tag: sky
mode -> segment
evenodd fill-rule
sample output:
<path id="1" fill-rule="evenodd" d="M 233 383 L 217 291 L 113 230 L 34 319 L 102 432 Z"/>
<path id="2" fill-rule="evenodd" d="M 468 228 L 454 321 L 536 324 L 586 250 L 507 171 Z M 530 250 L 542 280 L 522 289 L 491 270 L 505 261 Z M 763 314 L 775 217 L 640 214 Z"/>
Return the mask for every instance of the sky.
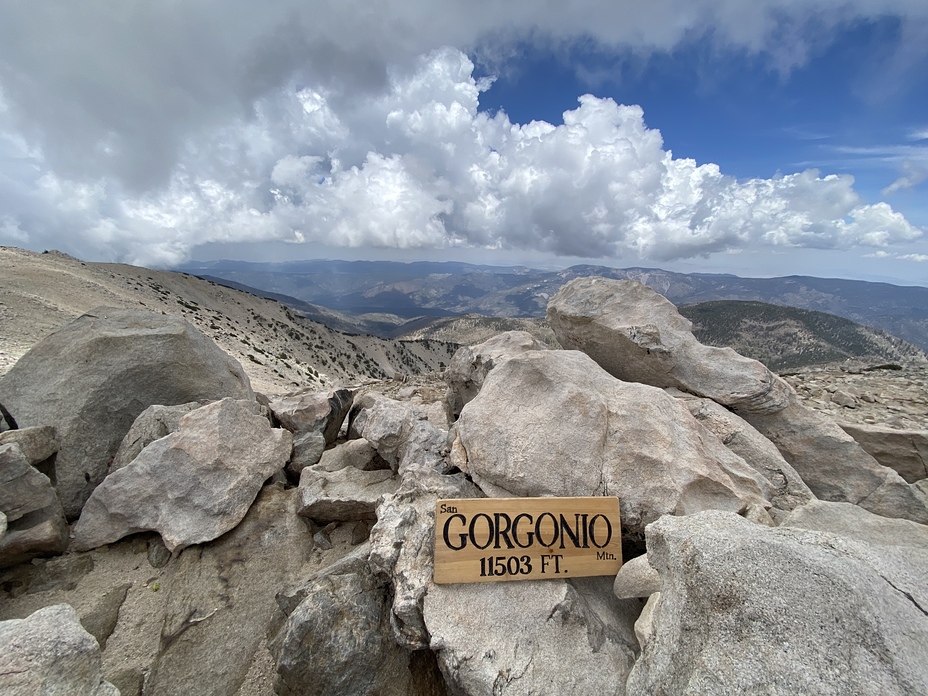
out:
<path id="1" fill-rule="evenodd" d="M 923 0 L 617 0 L 528 1 L 342 0 L 120 0 L 21 2 L 0 3 L 0 243 L 34 250 L 57 249 L 86 260 L 168 267 L 193 259 L 230 258 L 265 260 L 312 258 L 457 260 L 554 268 L 581 262 L 757 276 L 803 274 L 928 285 L 928 3 Z"/>

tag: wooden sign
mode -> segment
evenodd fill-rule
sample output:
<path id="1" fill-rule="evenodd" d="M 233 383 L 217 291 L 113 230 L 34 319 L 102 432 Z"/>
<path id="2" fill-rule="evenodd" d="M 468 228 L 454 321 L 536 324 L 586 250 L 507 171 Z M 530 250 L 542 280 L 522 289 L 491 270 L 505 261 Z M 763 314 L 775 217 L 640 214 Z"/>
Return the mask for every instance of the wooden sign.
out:
<path id="1" fill-rule="evenodd" d="M 435 519 L 434 581 L 438 584 L 564 578 L 616 574 L 621 566 L 621 529 L 618 497 L 575 497 L 571 498 L 511 498 L 445 499 L 437 501 Z"/>

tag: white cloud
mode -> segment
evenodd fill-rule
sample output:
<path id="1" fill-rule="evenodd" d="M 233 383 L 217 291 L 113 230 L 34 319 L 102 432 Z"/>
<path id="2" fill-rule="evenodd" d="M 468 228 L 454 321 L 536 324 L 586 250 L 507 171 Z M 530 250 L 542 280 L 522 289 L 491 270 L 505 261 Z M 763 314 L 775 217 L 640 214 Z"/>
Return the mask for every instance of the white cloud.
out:
<path id="1" fill-rule="evenodd" d="M 449 3 L 439 10 L 418 0 L 389 0 L 348 15 L 342 2 L 203 0 L 178 13 L 172 6 L 128 0 L 115 15 L 108 1 L 51 4 L 42 12 L 7 4 L 0 11 L 0 162 L 0 242 L 65 248 L 89 257 L 164 264 L 181 261 L 196 245 L 210 241 L 275 240 L 336 245 L 411 248 L 475 246 L 532 250 L 587 257 L 625 255 L 667 259 L 747 248 L 883 246 L 916 238 L 922 233 L 885 204 L 864 205 L 847 176 L 823 176 L 814 170 L 772 179 L 733 180 L 714 165 L 672 158 L 658 132 L 645 126 L 641 109 L 586 95 L 561 124 L 511 123 L 506 115 L 478 113 L 479 98 L 489 81 L 475 82 L 471 60 L 452 44 L 481 53 L 491 37 L 503 53 L 513 40 L 561 41 L 582 35 L 601 44 L 648 51 L 671 48 L 687 36 L 709 33 L 715 41 L 766 54 L 781 68 L 802 59 L 804 32 L 783 33 L 811 19 L 826 26 L 890 11 L 916 21 L 928 18 L 928 6 L 920 0 L 896 0 L 872 10 L 869 0 L 764 0 L 756 3 L 680 0 L 640 3 L 589 0 L 545 6 L 545 12 L 527 13 L 519 3 Z M 785 36 L 796 44 L 782 49 Z"/>
<path id="2" fill-rule="evenodd" d="M 908 139 L 914 141 L 924 140 L 928 140 L 928 127 L 912 129 L 907 135 Z"/>
<path id="3" fill-rule="evenodd" d="M 927 164 L 922 164 L 910 159 L 904 160 L 900 167 L 902 174 L 889 185 L 881 190 L 882 196 L 889 196 L 901 190 L 913 188 L 917 186 L 928 179 L 928 152 L 926 152 L 924 158 Z"/>
<path id="4" fill-rule="evenodd" d="M 77 3 L 57 1 L 43 4 L 40 12 L 31 2 L 0 4 L 0 86 L 18 127 L 41 145 L 55 171 L 67 177 L 117 177 L 136 192 L 165 184 L 189 139 L 248 112 L 254 102 L 291 83 L 333 93 L 339 100 L 379 92 L 387 83 L 389 69 L 409 69 L 419 55 L 447 44 L 482 55 L 508 56 L 516 42 L 527 41 L 554 47 L 580 37 L 604 49 L 631 49 L 641 53 L 671 49 L 700 35 L 719 45 L 761 54 L 777 69 L 787 70 L 801 63 L 815 45 L 849 22 L 898 15 L 903 26 L 922 26 L 928 18 L 928 4 L 921 0 L 722 0 L 575 0 L 569 3 L 459 2 L 428 0 L 387 0 L 359 5 L 338 0 L 198 0 L 179 11 L 173 3 L 121 0 L 115 13 L 110 0 L 87 0 Z M 917 53 L 924 50 L 917 32 L 904 33 Z M 423 76 L 425 88 L 434 77 Z"/>

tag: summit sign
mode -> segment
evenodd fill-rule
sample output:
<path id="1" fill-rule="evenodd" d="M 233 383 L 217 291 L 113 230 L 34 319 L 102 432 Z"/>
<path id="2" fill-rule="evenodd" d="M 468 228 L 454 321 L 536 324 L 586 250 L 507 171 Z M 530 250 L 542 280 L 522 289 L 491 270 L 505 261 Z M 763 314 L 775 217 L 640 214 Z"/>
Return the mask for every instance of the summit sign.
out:
<path id="1" fill-rule="evenodd" d="M 438 500 L 436 505 L 434 580 L 437 584 L 581 577 L 616 574 L 622 563 L 619 500 L 614 497 L 572 497 L 568 498 L 495 498 Z"/>

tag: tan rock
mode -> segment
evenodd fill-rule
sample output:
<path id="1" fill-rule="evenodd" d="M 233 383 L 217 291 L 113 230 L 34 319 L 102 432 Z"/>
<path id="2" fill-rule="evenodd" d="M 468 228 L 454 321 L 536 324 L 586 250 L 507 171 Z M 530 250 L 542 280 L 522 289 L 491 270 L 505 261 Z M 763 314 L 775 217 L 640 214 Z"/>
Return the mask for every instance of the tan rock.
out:
<path id="1" fill-rule="evenodd" d="M 448 387 L 447 398 L 453 418 L 457 418 L 463 408 L 478 392 L 490 370 L 504 360 L 530 350 L 542 350 L 547 347 L 526 331 L 509 331 L 493 337 L 478 345 L 461 347 L 454 355 L 449 366 L 444 375 Z"/>
<path id="2" fill-rule="evenodd" d="M 580 278 L 565 285 L 549 303 L 548 318 L 562 346 L 583 349 L 611 373 L 621 378 L 662 387 L 672 387 L 702 396 L 734 410 L 775 445 L 816 496 L 825 500 L 854 502 L 878 514 L 928 523 L 928 500 L 920 491 L 913 489 L 893 471 L 882 466 L 850 438 L 831 419 L 804 406 L 790 386 L 759 363 L 728 350 L 703 346 L 692 335 L 689 324 L 669 301 L 639 283 L 595 278 Z"/>
<path id="3" fill-rule="evenodd" d="M 77 614 L 72 607 L 62 604 L 41 608 L 26 618 L 0 622 L 0 692 L 6 696 L 33 696 L 40 694 L 78 696 L 119 696 L 119 691 L 103 678 L 100 650 L 94 637 L 81 626 Z"/>
<path id="4" fill-rule="evenodd" d="M 390 469 L 369 471 L 363 471 L 350 466 L 331 472 L 313 466 L 302 470 L 299 487 L 298 514 L 323 524 L 335 521 L 377 520 L 375 512 L 378 501 L 384 496 L 394 493 L 399 485 L 399 480 Z"/>
<path id="5" fill-rule="evenodd" d="M 625 381 L 640 382 L 660 387 L 675 387 L 713 400 L 728 407 L 755 412 L 775 412 L 785 407 L 791 388 L 759 362 L 739 355 L 731 349 L 705 346 L 694 338 L 690 321 L 681 316 L 674 305 L 653 290 L 636 281 L 612 280 L 599 277 L 577 278 L 564 285 L 549 302 L 547 315 L 549 322 L 563 348 L 580 350 L 586 353 L 611 374 Z"/>
<path id="6" fill-rule="evenodd" d="M 906 481 L 911 483 L 928 478 L 928 430 L 904 430 L 874 425 L 856 424 L 841 422 L 839 426 L 881 464 L 894 470 Z"/>
<path id="7" fill-rule="evenodd" d="M 108 476 L 89 499 L 74 530 L 74 547 L 79 550 L 91 549 L 139 531 L 154 530 L 160 533 L 168 549 L 173 551 L 214 539 L 233 528 L 241 521 L 265 480 L 283 467 L 291 452 L 292 436 L 288 431 L 271 428 L 266 418 L 256 415 L 247 407 L 232 399 L 223 399 L 191 412 L 181 418 L 177 431 L 148 445 L 131 463 Z"/>
<path id="8" fill-rule="evenodd" d="M 462 467 L 479 486 L 487 483 L 514 496 L 566 496 L 617 495 L 620 500 L 624 534 L 641 535 L 646 525 L 664 514 L 686 514 L 705 509 L 721 509 L 738 512 L 769 507 L 770 483 L 694 420 L 685 405 L 657 388 L 616 380 L 583 353 L 574 351 L 533 351 L 509 359 L 490 372 L 479 394 L 465 406 L 455 429 L 467 461 Z"/>
<path id="9" fill-rule="evenodd" d="M 643 554 L 625 562 L 619 570 L 613 583 L 613 592 L 620 599 L 628 599 L 640 597 L 648 597 L 653 594 L 660 591 L 660 577 L 656 570 L 648 563 L 647 555 Z"/>
<path id="10" fill-rule="evenodd" d="M 178 317 L 125 309 L 98 307 L 41 340 L 0 379 L 0 401 L 13 413 L 21 427 L 54 425 L 61 445 L 56 460 L 56 487 L 67 517 L 75 520 L 92 491 L 105 477 L 115 452 L 137 416 L 150 405 L 183 403 L 200 399 L 255 398 L 242 367 L 190 324 Z"/>

